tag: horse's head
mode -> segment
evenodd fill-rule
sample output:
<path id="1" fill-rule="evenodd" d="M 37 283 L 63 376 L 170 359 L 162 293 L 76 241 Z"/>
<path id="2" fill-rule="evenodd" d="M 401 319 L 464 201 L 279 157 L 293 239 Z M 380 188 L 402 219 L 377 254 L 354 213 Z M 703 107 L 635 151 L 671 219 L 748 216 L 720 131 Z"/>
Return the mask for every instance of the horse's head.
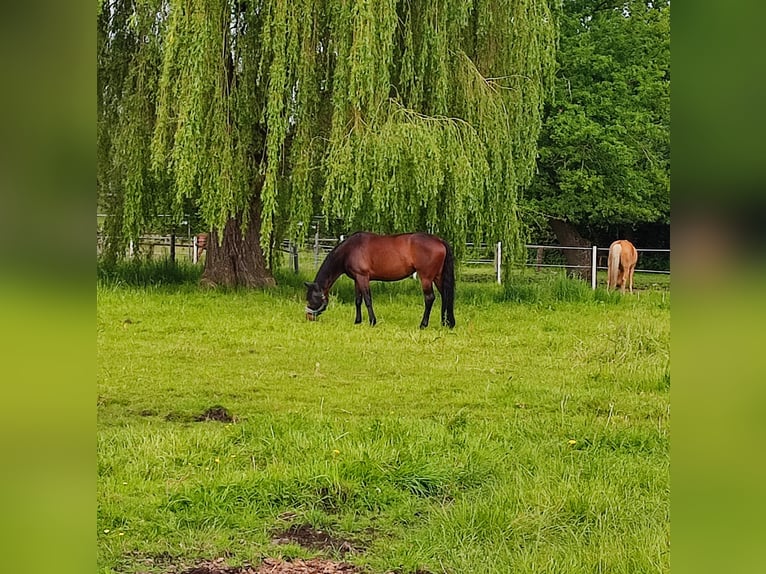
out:
<path id="1" fill-rule="evenodd" d="M 307 304 L 305 308 L 307 319 L 314 321 L 327 308 L 328 302 L 327 296 L 323 290 L 319 287 L 317 283 L 304 282 L 307 288 L 307 294 L 306 296 Z"/>

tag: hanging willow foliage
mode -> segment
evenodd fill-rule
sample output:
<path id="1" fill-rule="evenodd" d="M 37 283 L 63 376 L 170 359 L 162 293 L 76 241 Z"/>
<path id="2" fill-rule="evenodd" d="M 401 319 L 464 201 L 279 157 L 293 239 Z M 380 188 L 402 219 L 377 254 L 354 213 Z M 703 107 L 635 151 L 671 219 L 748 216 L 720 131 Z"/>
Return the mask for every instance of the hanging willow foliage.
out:
<path id="1" fill-rule="evenodd" d="M 554 23 L 546 0 L 122 0 L 102 3 L 99 16 L 99 189 L 110 196 L 122 237 L 134 237 L 159 206 L 178 214 L 192 200 L 206 223 L 220 230 L 231 217 L 247 218 L 253 198 L 259 203 L 261 246 L 267 252 L 283 236 L 300 240 L 317 209 L 329 218 L 341 218 L 348 230 L 363 229 L 382 232 L 422 230 L 441 234 L 459 249 L 466 241 L 499 240 L 518 246 L 517 192 L 532 176 L 543 101 L 554 70 Z"/>

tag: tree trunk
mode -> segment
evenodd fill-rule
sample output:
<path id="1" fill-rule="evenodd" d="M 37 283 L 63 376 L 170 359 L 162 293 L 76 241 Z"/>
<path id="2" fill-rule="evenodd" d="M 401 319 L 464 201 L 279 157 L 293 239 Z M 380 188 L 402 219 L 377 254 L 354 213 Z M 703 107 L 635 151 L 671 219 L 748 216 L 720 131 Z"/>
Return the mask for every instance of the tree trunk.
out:
<path id="1" fill-rule="evenodd" d="M 587 281 L 591 281 L 591 260 L 592 254 L 590 242 L 581 236 L 575 227 L 568 222 L 558 219 L 550 219 L 549 223 L 558 240 L 559 244 L 566 247 L 581 247 L 589 249 L 567 249 L 563 250 L 567 266 L 571 266 L 568 270 L 569 274 Z"/>
<path id="2" fill-rule="evenodd" d="M 212 231 L 206 244 L 207 254 L 201 284 L 209 286 L 227 286 L 262 287 L 275 285 L 275 281 L 267 267 L 260 243 L 260 207 L 258 197 L 254 196 L 250 208 L 250 219 L 246 232 L 242 235 L 241 217 L 232 218 L 225 225 L 222 242 L 216 229 Z"/>

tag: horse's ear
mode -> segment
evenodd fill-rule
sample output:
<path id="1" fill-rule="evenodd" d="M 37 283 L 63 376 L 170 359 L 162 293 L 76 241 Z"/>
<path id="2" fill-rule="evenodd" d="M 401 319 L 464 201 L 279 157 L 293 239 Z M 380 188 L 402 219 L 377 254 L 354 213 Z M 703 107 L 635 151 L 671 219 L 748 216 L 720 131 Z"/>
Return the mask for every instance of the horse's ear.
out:
<path id="1" fill-rule="evenodd" d="M 308 288 L 316 287 L 316 283 L 310 282 L 305 282 L 304 280 L 304 285 Z"/>

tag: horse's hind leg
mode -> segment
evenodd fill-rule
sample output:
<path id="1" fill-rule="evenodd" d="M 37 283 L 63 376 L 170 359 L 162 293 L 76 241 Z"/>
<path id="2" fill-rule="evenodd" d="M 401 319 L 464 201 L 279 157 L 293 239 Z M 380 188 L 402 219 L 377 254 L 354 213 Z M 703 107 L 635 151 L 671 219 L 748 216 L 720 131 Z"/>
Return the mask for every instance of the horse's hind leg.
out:
<path id="1" fill-rule="evenodd" d="M 363 299 L 363 295 L 358 283 L 355 281 L 355 304 L 356 312 L 354 324 L 360 324 L 362 321 L 361 304 Z"/>
<path id="2" fill-rule="evenodd" d="M 375 314 L 373 309 L 372 302 L 371 293 L 369 287 L 364 291 L 363 295 L 364 299 L 367 309 L 369 318 L 370 326 L 375 326 L 377 322 Z"/>
<path id="3" fill-rule="evenodd" d="M 423 289 L 425 306 L 424 313 L 420 326 L 421 329 L 428 327 L 432 307 L 435 299 L 432 282 L 421 278 L 421 284 Z"/>
<path id="4" fill-rule="evenodd" d="M 441 320 L 443 326 L 449 326 L 454 327 L 455 322 L 454 317 L 450 317 L 450 312 L 447 306 L 442 285 L 443 287 L 442 279 L 440 275 L 435 277 L 433 282 L 441 296 L 442 307 L 441 312 Z"/>

